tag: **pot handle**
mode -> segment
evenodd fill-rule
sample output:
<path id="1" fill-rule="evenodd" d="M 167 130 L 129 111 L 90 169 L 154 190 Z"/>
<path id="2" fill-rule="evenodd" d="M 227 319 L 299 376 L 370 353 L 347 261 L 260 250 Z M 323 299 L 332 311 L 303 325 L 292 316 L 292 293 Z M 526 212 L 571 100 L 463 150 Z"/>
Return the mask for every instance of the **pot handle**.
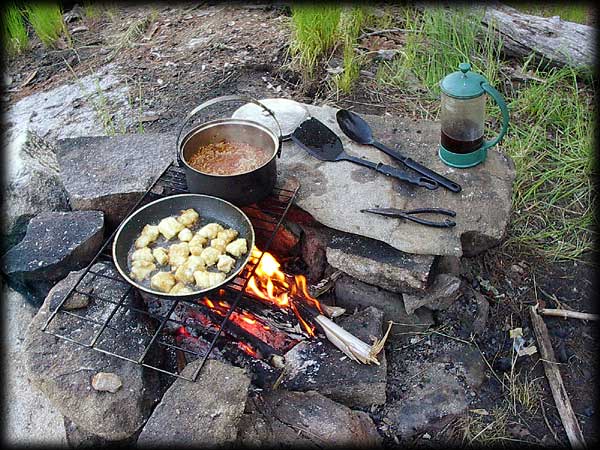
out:
<path id="1" fill-rule="evenodd" d="M 179 165 L 182 166 L 180 142 L 182 132 L 189 121 L 199 112 L 204 109 L 217 103 L 229 101 L 243 101 L 255 104 L 271 115 L 277 125 L 279 131 L 278 140 L 277 156 L 280 158 L 283 138 L 281 127 L 274 113 L 257 100 L 250 97 L 234 95 L 227 95 L 213 98 L 206 101 L 199 105 L 189 112 L 180 127 L 177 137 L 177 157 Z"/>

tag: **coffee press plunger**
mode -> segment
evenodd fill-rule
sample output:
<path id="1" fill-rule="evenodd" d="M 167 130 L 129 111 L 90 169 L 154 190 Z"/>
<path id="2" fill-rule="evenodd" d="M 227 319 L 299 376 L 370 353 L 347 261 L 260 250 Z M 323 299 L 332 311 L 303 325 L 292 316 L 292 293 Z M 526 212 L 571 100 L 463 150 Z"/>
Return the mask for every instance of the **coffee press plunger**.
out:
<path id="1" fill-rule="evenodd" d="M 440 81 L 441 92 L 441 140 L 438 155 L 444 163 L 452 167 L 463 168 L 471 167 L 483 162 L 486 158 L 488 149 L 500 142 L 507 130 L 509 119 L 507 106 L 501 94 L 489 84 L 486 78 L 479 74 L 470 71 L 472 66 L 468 63 L 460 63 L 459 71 L 453 72 Z M 498 136 L 490 141 L 484 141 L 483 137 L 484 133 L 486 92 L 492 97 L 501 109 L 503 119 L 502 128 Z"/>

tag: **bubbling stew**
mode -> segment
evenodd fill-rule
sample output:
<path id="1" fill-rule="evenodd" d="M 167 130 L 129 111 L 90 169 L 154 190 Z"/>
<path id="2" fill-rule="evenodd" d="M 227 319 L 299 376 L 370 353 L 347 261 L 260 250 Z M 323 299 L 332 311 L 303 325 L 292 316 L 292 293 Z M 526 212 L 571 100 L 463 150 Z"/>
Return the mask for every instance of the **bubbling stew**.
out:
<path id="1" fill-rule="evenodd" d="M 268 162 L 273 155 L 272 151 L 267 149 L 240 142 L 223 141 L 204 145 L 198 148 L 191 156 L 188 160 L 188 164 L 195 169 L 203 173 L 219 175 L 235 175 L 249 172 L 262 166 Z"/>

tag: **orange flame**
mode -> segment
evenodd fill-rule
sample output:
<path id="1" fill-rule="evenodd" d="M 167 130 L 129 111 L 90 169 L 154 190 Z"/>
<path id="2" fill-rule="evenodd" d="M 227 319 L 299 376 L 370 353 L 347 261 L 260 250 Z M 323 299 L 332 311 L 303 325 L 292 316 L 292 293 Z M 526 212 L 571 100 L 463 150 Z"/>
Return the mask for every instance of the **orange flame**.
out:
<path id="1" fill-rule="evenodd" d="M 301 297 L 314 306 L 322 314 L 322 310 L 320 304 L 317 299 L 308 294 L 306 277 L 299 275 L 291 276 L 280 270 L 281 265 L 271 253 L 263 252 L 254 247 L 251 253 L 251 261 L 256 264 L 260 258 L 260 261 L 248 283 L 246 288 L 247 292 L 260 299 L 274 304 L 282 308 L 288 308 L 292 310 L 306 331 L 310 336 L 314 336 L 314 327 L 304 320 L 291 299 L 295 297 Z"/>

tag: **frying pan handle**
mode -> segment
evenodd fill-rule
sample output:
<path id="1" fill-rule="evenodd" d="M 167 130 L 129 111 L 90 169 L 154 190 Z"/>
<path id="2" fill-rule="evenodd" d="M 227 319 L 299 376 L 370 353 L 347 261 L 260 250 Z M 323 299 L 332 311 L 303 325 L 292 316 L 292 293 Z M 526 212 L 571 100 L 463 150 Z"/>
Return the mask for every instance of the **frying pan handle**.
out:
<path id="1" fill-rule="evenodd" d="M 248 103 L 252 103 L 260 107 L 268 113 L 274 120 L 277 125 L 279 131 L 278 140 L 277 156 L 280 158 L 283 138 L 281 127 L 274 113 L 256 99 L 250 97 L 234 95 L 229 95 L 225 96 L 221 96 L 210 99 L 197 106 L 191 111 L 187 115 L 180 127 L 177 137 L 176 146 L 177 144 L 177 157 L 179 165 L 182 165 L 181 154 L 181 136 L 185 127 L 192 118 L 199 112 L 208 107 L 218 103 L 230 101 L 244 101 Z"/>

